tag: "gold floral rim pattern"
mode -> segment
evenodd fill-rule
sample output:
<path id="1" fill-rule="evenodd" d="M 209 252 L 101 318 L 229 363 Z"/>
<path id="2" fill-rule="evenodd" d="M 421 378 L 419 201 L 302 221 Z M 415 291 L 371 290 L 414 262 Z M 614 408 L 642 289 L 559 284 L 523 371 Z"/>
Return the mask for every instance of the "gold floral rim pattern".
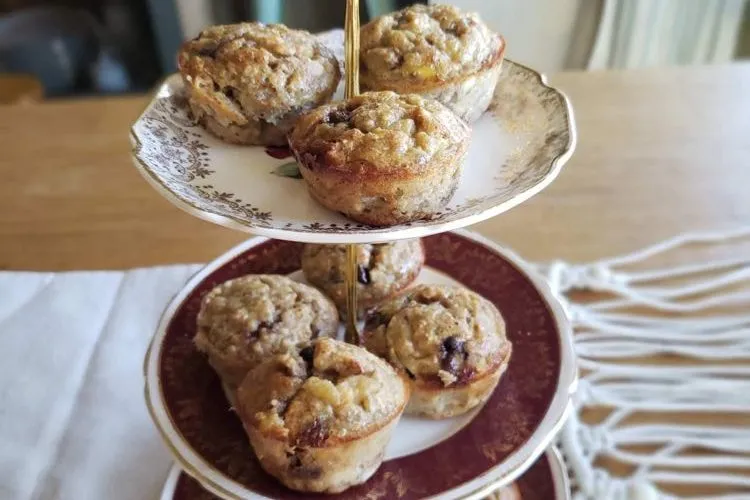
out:
<path id="1" fill-rule="evenodd" d="M 195 215 L 234 228 L 289 240 L 326 242 L 336 236 L 338 242 L 379 241 L 432 234 L 475 223 L 513 207 L 539 191 L 553 180 L 575 147 L 575 130 L 571 107 L 562 93 L 546 84 L 542 75 L 517 63 L 507 60 L 487 117 L 474 124 L 474 138 L 461 182 L 467 186 L 463 191 L 460 186 L 453 200 L 430 220 L 417 221 L 388 228 L 377 228 L 354 223 L 313 203 L 305 192 L 304 181 L 269 175 L 282 161 L 264 155 L 262 148 L 228 145 L 211 136 L 190 118 L 181 80 L 177 75 L 167 78 L 131 130 L 134 163 L 145 177 L 163 194 L 177 205 Z"/>
<path id="2" fill-rule="evenodd" d="M 517 479 L 513 486 L 524 500 L 565 500 L 568 496 L 560 497 L 556 491 L 561 488 L 568 488 L 565 476 L 564 465 L 560 459 L 558 453 L 553 449 L 536 460 L 522 476 Z M 166 491 L 170 500 L 219 500 L 221 499 L 203 488 L 199 482 L 182 471 L 174 484 L 171 491 Z M 509 497 L 496 493 L 489 496 L 484 500 L 501 500 Z M 564 476 L 558 480 L 555 473 Z"/>
<path id="3" fill-rule="evenodd" d="M 471 424 L 452 437 L 422 452 L 386 462 L 369 482 L 332 498 L 420 498 L 454 488 L 488 472 L 511 456 L 534 435 L 560 389 L 561 357 L 563 335 L 547 303 L 531 281 L 510 262 L 493 250 L 464 236 L 448 233 L 424 239 L 428 265 L 448 275 L 492 300 L 504 314 L 514 349 L 513 359 L 495 394 Z M 221 475 L 263 496 L 274 498 L 294 497 L 265 474 L 254 459 L 239 421 L 229 412 L 216 376 L 191 343 L 201 295 L 220 282 L 245 273 L 289 273 L 299 268 L 300 244 L 269 240 L 244 251 L 203 277 L 181 302 L 168 321 L 164 336 L 159 342 L 159 356 L 156 361 L 158 388 L 171 425 L 184 443 Z M 172 450 L 191 474 L 203 477 L 175 448 L 168 433 L 160 427 Z M 222 496 L 233 498 L 233 494 L 223 489 Z M 148 406 L 159 425 L 154 408 Z M 480 489 L 493 488 L 491 482 Z"/>

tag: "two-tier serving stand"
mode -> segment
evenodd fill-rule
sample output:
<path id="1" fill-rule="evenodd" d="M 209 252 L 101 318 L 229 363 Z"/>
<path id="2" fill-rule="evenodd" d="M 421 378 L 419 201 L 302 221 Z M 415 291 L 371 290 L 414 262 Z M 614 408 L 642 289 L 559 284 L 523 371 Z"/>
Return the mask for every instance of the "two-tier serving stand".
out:
<path id="1" fill-rule="evenodd" d="M 180 77 L 173 75 L 162 84 L 153 99 L 131 129 L 134 163 L 147 180 L 163 195 L 179 207 L 196 216 L 225 226 L 282 240 L 327 244 L 347 244 L 347 312 L 345 320 L 345 341 L 358 344 L 356 245 L 427 236 L 464 227 L 497 215 L 525 201 L 552 182 L 573 152 L 576 140 L 572 109 L 564 95 L 547 84 L 543 75 L 507 59 L 490 110 L 473 127 L 472 141 L 459 188 L 452 201 L 432 219 L 385 228 L 371 227 L 355 223 L 323 208 L 309 198 L 303 182 L 282 174 L 290 162 L 260 148 L 228 145 L 211 136 L 193 123 L 185 105 Z M 348 98 L 359 93 L 359 0 L 347 0 L 344 52 L 345 72 L 344 96 Z"/>

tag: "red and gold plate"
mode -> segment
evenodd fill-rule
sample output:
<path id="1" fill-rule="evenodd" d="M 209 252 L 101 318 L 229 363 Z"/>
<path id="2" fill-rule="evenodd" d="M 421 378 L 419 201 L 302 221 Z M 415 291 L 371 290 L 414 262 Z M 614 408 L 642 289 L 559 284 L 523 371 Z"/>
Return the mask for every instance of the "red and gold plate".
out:
<path id="1" fill-rule="evenodd" d="M 502 311 L 513 348 L 511 363 L 490 400 L 483 407 L 464 416 L 439 422 L 404 416 L 398 425 L 386 453 L 386 460 L 373 477 L 365 483 L 337 495 L 308 495 L 304 498 L 349 499 L 480 498 L 520 477 L 531 466 L 529 474 L 545 464 L 532 466 L 549 445 L 572 408 L 571 401 L 577 378 L 570 327 L 562 308 L 542 278 L 511 252 L 474 234 L 462 231 L 423 238 L 428 259 L 418 281 L 461 284 L 488 298 Z M 167 307 L 145 359 L 146 401 L 153 420 L 181 468 L 198 481 L 204 489 L 222 498 L 300 498 L 300 494 L 286 489 L 262 471 L 254 456 L 240 423 L 225 399 L 218 379 L 202 355 L 194 349 L 195 322 L 202 296 L 217 284 L 248 273 L 277 273 L 299 278 L 301 244 L 256 237 L 235 247 L 197 273 Z M 195 498 L 188 495 L 173 498 Z"/>
<path id="2" fill-rule="evenodd" d="M 520 477 L 513 483 L 494 493 L 488 500 L 568 500 L 570 496 L 570 490 L 569 481 L 566 469 L 558 451 L 552 447 L 541 457 Z M 160 500 L 214 500 L 218 498 L 202 487 L 200 483 L 184 472 L 176 464 L 172 469 L 165 483 Z"/>

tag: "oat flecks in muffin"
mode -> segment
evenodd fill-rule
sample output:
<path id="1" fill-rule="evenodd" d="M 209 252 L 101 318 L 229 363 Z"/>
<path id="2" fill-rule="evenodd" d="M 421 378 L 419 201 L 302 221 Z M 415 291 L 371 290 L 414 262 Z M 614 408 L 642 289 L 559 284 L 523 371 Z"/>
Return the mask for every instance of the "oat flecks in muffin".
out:
<path id="1" fill-rule="evenodd" d="M 290 140 L 300 145 L 304 150 L 303 155 L 314 156 L 314 161 L 334 169 L 344 169 L 366 176 L 376 172 L 389 173 L 397 177 L 422 169 L 424 165 L 448 149 L 455 148 L 456 144 L 468 140 L 470 132 L 467 126 L 448 109 L 438 102 L 415 95 L 401 95 L 388 91 L 366 93 L 343 102 L 324 105 L 303 117 L 293 131 Z"/>
<path id="2" fill-rule="evenodd" d="M 320 339 L 311 346 L 276 357 L 250 373 L 241 386 L 238 395 L 240 413 L 263 433 L 287 441 L 292 447 L 329 447 L 371 433 L 387 423 L 403 409 L 407 395 L 405 384 L 387 363 L 358 347 L 328 339 Z"/>
<path id="3" fill-rule="evenodd" d="M 470 137 L 470 129 L 458 116 L 438 102 L 415 95 L 402 95 L 386 92 L 369 92 L 342 102 L 322 106 L 301 117 L 289 136 L 289 144 L 297 160 L 311 196 L 324 206 L 359 222 L 376 226 L 386 226 L 434 217 L 448 202 L 457 189 Z"/>
<path id="4" fill-rule="evenodd" d="M 411 79 L 418 88 L 420 83 L 443 82 L 477 72 L 491 64 L 501 49 L 502 39 L 485 25 L 476 13 L 465 13 L 450 5 L 414 5 L 400 11 L 376 18 L 361 29 L 361 69 L 365 82 L 370 79 L 380 81 Z"/>
<path id="5" fill-rule="evenodd" d="M 188 91 L 188 99 L 195 116 L 213 132 L 232 142 L 274 144 L 283 145 L 284 136 L 300 113 L 330 100 L 340 79 L 339 63 L 331 51 L 308 32 L 289 29 L 282 25 L 267 25 L 260 23 L 243 23 L 215 26 L 205 29 L 194 39 L 183 44 L 178 57 L 178 65 Z"/>
<path id="6" fill-rule="evenodd" d="M 402 240 L 390 243 L 357 245 L 358 281 L 358 301 L 362 309 L 367 309 L 403 290 L 416 279 L 424 261 L 424 252 L 420 240 Z M 346 245 L 326 245 L 306 244 L 302 256 L 302 268 L 306 278 L 310 283 L 324 291 L 343 311 L 346 301 L 346 293 L 345 278 L 347 262 L 346 255 Z"/>
<path id="7" fill-rule="evenodd" d="M 320 336 L 334 335 L 338 326 L 338 315 L 332 303 L 316 289 L 279 275 L 249 275 L 225 282 L 212 290 L 204 297 L 197 321 L 197 333 L 195 339 L 197 347 L 208 354 L 209 360 L 225 381 L 231 385 L 239 383 L 247 371 L 270 355 L 282 353 Z"/>
<path id="8" fill-rule="evenodd" d="M 498 364 L 506 361 L 510 344 L 506 339 L 504 322 L 496 308 L 484 298 L 464 288 L 433 285 L 420 285 L 400 296 L 383 304 L 368 318 L 366 326 L 365 345 L 370 351 L 384 358 L 416 380 L 439 382 L 444 386 L 459 386 L 497 368 Z"/>

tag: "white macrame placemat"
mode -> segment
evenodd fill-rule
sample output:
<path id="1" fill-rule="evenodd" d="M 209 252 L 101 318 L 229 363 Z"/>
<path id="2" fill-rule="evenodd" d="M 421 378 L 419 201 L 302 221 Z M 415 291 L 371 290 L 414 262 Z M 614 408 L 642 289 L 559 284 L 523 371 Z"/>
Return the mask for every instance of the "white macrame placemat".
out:
<path id="1" fill-rule="evenodd" d="M 628 256 L 575 265 L 559 262 L 538 266 L 564 301 L 574 323 L 582 376 L 577 399 L 578 412 L 566 425 L 558 441 L 570 470 L 577 500 L 674 498 L 656 489 L 654 483 L 710 484 L 727 487 L 733 494 L 699 498 L 749 499 L 750 495 L 750 428 L 721 424 L 731 415 L 750 413 L 750 253 L 747 245 L 721 261 L 703 256 L 691 261 L 690 252 L 697 247 L 706 249 L 750 243 L 750 228 L 732 232 L 686 235 Z M 0 498 L 19 500 L 41 499 L 114 500 L 157 498 L 171 466 L 168 454 L 150 421 L 143 403 L 142 359 L 149 339 L 168 300 L 199 267 L 183 265 L 125 271 L 56 273 L 0 272 Z M 614 477 L 593 463 L 602 456 L 633 466 L 628 477 Z M 704 413 L 712 425 L 676 424 L 673 417 L 686 412 Z M 667 353 L 691 362 L 650 364 L 642 359 Z M 595 408 L 611 411 L 604 420 L 592 425 L 580 417 Z M 640 444 L 656 446 L 648 454 L 629 447 Z M 660 417 L 635 422 L 630 418 L 635 413 Z M 581 290 L 607 292 L 593 297 L 576 295 Z M 696 448 L 713 453 L 690 454 Z"/>
<path id="2" fill-rule="evenodd" d="M 690 496 L 702 499 L 750 499 L 750 298 L 750 227 L 726 232 L 686 234 L 628 255 L 575 266 L 561 261 L 538 266 L 564 304 L 576 331 L 575 342 L 581 375 L 576 401 L 577 411 L 565 426 L 558 441 L 571 474 L 576 500 L 677 498 L 656 488 L 655 483 L 717 486 L 727 493 Z M 633 470 L 627 477 L 615 477 L 593 463 L 601 458 L 614 459 Z M 601 422 L 587 423 L 580 415 L 595 408 L 611 411 Z M 684 413 L 704 414 L 709 424 L 676 423 Z M 730 418 L 745 415 L 744 425 L 732 425 Z M 595 297 L 575 295 L 579 291 L 599 292 Z M 636 451 L 631 447 L 649 445 L 648 451 Z M 656 363 L 648 357 L 671 356 Z M 732 257 L 716 258 L 717 250 Z"/>

